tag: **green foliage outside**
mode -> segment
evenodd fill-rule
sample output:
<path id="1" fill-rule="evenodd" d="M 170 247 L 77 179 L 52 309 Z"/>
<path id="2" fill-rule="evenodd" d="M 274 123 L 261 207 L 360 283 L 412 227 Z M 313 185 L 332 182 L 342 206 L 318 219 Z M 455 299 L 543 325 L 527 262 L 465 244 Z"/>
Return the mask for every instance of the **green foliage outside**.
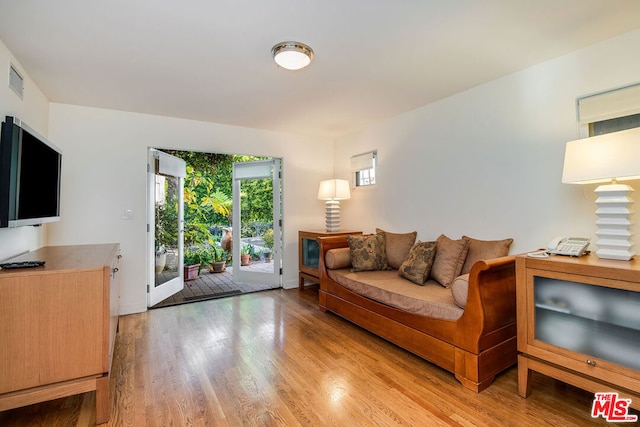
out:
<path id="1" fill-rule="evenodd" d="M 263 238 L 264 243 L 266 247 L 267 248 L 272 249 L 274 244 L 274 232 L 272 228 L 270 228 L 264 233 Z"/>
<path id="2" fill-rule="evenodd" d="M 155 230 L 156 254 L 158 255 L 166 252 L 167 248 L 178 248 L 178 230 L 177 226 L 178 210 L 178 199 L 176 195 L 170 195 L 164 204 L 156 204 L 155 211 L 156 225 Z"/>
<path id="3" fill-rule="evenodd" d="M 249 156 L 167 150 L 162 150 L 186 161 L 187 167 L 184 188 L 184 244 L 187 249 L 211 249 L 219 246 L 219 237 L 213 235 L 212 230 L 219 230 L 232 225 L 232 207 L 233 163 L 264 160 L 264 158 Z M 241 237 L 259 237 L 272 227 L 273 215 L 273 192 L 271 179 L 241 181 L 241 211 L 243 228 L 240 232 Z M 159 221 L 174 221 L 177 216 L 177 201 L 166 204 L 172 208 L 162 208 L 167 217 Z M 219 258 L 218 253 L 212 253 L 210 258 Z M 202 255 L 190 251 L 188 254 L 193 256 Z M 167 236 L 177 241 L 177 237 Z M 185 262 L 187 253 L 185 249 Z"/>

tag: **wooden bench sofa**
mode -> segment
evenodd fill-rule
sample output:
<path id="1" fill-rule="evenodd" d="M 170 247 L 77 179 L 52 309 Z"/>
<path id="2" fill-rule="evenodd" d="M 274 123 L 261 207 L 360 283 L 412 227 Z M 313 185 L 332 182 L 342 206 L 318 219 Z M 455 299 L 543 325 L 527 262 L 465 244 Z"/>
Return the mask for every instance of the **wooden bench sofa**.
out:
<path id="1" fill-rule="evenodd" d="M 347 236 L 318 237 L 320 250 L 319 269 L 320 274 L 319 307 L 321 311 L 330 311 L 407 350 L 455 374 L 455 378 L 468 388 L 478 393 L 491 384 L 497 374 L 516 363 L 515 259 L 511 256 L 476 261 L 469 272 L 466 304 L 459 318 L 454 320 L 432 317 L 407 311 L 372 299 L 347 288 L 330 277 L 326 259 L 328 251 L 348 247 Z M 343 269 L 347 274 L 352 270 Z"/>

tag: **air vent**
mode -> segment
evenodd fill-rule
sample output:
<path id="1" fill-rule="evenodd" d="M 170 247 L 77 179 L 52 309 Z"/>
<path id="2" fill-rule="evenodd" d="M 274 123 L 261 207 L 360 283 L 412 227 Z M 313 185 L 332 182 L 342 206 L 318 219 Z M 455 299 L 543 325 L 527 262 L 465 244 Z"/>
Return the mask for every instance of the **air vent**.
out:
<path id="1" fill-rule="evenodd" d="M 24 82 L 23 78 L 17 70 L 13 64 L 10 64 L 9 77 L 9 87 L 23 100 Z"/>

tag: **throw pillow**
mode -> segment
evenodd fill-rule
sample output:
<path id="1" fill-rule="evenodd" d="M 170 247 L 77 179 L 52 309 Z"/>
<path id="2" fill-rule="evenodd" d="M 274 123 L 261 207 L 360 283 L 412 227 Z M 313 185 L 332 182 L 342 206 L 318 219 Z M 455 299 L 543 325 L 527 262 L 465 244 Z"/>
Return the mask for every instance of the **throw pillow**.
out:
<path id="1" fill-rule="evenodd" d="M 331 249 L 326 252 L 325 259 L 325 264 L 328 269 L 332 270 L 346 268 L 351 267 L 350 250 L 349 248 L 337 248 L 335 249 Z"/>
<path id="2" fill-rule="evenodd" d="M 468 295 L 468 286 L 469 274 L 463 274 L 465 275 L 458 276 L 453 282 L 451 286 L 451 291 L 454 301 L 460 308 L 465 309 Z"/>
<path id="3" fill-rule="evenodd" d="M 407 257 L 416 240 L 417 232 L 403 233 L 393 233 L 380 229 L 376 228 L 376 234 L 383 234 L 385 238 L 386 253 L 389 267 L 398 270 Z"/>
<path id="4" fill-rule="evenodd" d="M 413 245 L 409 252 L 407 259 L 402 264 L 399 270 L 400 276 L 405 278 L 419 285 L 424 285 L 428 278 L 436 255 L 436 242 L 421 242 L 419 241 Z"/>
<path id="5" fill-rule="evenodd" d="M 382 235 L 376 234 L 374 235 L 347 235 L 346 238 L 349 245 L 352 268 L 353 272 L 361 271 L 382 270 L 388 269 L 388 265 L 385 247 L 385 240 Z"/>
<path id="6" fill-rule="evenodd" d="M 443 286 L 449 288 L 454 279 L 459 276 L 464 264 L 468 252 L 469 244 L 469 239 L 465 237 L 458 240 L 453 240 L 444 235 L 440 235 L 436 241 L 437 243 L 436 255 L 431 272 L 431 277 Z"/>
<path id="7" fill-rule="evenodd" d="M 510 246 L 513 242 L 512 238 L 488 241 L 474 239 L 466 236 L 462 236 L 468 238 L 470 242 L 467 257 L 461 271 L 461 274 L 469 273 L 473 265 L 479 260 L 486 260 L 506 256 L 508 255 Z"/>

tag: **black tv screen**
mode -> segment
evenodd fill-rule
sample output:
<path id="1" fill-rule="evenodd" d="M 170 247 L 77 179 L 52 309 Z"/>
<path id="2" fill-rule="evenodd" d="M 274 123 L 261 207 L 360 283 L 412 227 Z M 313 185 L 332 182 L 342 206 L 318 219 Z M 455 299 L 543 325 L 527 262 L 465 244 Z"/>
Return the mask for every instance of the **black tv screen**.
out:
<path id="1" fill-rule="evenodd" d="M 47 222 L 60 220 L 60 191 L 62 154 L 60 150 L 24 123 L 13 117 L 7 116 L 2 126 L 0 142 L 0 227 L 16 227 L 26 225 L 37 225 Z"/>

